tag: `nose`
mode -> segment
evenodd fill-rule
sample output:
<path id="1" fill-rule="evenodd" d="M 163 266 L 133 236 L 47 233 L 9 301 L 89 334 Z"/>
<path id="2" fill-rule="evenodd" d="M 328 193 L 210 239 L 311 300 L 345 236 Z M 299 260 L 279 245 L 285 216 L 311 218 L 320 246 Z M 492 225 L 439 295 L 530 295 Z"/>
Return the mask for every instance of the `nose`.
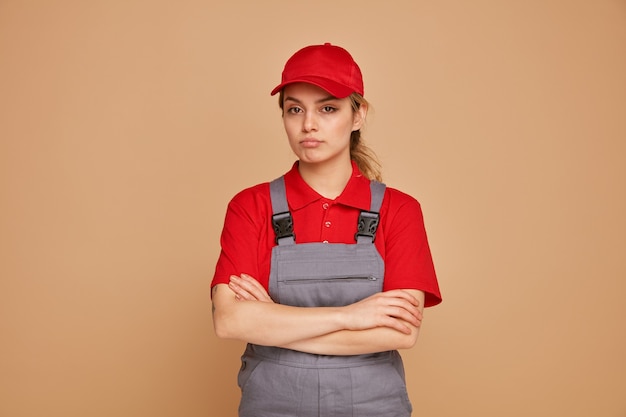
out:
<path id="1" fill-rule="evenodd" d="M 303 131 L 306 132 L 316 131 L 318 127 L 316 114 L 313 112 L 306 112 L 305 115 L 303 122 Z"/>

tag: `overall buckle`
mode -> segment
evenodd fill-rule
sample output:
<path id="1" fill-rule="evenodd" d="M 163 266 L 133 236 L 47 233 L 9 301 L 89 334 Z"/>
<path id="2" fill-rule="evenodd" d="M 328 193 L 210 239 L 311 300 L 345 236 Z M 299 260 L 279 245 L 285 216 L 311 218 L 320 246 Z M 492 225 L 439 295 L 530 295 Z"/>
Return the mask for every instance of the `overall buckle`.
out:
<path id="1" fill-rule="evenodd" d="M 362 236 L 371 238 L 372 243 L 374 241 L 379 221 L 379 212 L 361 211 L 359 216 L 357 233 L 355 234 L 355 238 L 358 242 L 358 237 Z"/>
<path id="2" fill-rule="evenodd" d="M 293 231 L 293 221 L 290 211 L 274 214 L 272 217 L 272 221 L 273 227 L 275 234 L 275 241 L 277 245 L 280 239 L 288 237 L 293 237 L 295 241 L 295 235 Z"/>

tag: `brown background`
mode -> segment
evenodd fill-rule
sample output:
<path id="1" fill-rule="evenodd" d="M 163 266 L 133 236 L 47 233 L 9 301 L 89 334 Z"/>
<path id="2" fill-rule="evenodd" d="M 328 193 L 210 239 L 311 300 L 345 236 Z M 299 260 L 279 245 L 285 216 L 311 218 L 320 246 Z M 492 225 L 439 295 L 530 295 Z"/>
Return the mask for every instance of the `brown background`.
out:
<path id="1" fill-rule="evenodd" d="M 286 143 L 275 98 L 269 96 L 289 55 L 304 45 L 329 41 L 347 47 L 363 68 L 367 95 L 374 107 L 365 134 L 383 161 L 385 181 L 421 200 L 445 303 L 428 311 L 417 348 L 404 352 L 415 416 L 626 416 L 626 254 L 626 4 L 623 0 L 441 1 L 176 1 L 0 1 L 0 417 L 45 416 L 235 416 L 238 393 L 235 380 L 242 343 L 215 339 L 210 316 L 209 285 L 219 248 L 218 240 L 227 201 L 241 188 L 272 179 L 288 170 L 294 158 Z"/>

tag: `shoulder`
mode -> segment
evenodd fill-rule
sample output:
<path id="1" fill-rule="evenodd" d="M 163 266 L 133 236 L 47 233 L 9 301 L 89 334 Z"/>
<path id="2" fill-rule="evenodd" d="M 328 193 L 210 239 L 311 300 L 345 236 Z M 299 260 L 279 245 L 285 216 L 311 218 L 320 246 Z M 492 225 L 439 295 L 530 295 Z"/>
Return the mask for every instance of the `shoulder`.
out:
<path id="1" fill-rule="evenodd" d="M 392 210 L 392 211 L 400 209 L 419 209 L 421 208 L 420 204 L 417 199 L 410 195 L 397 189 L 390 187 L 386 187 L 382 210 Z"/>
<path id="2" fill-rule="evenodd" d="M 227 211 L 227 220 L 230 219 L 240 218 L 241 220 L 246 219 L 255 223 L 261 218 L 265 218 L 271 211 L 271 202 L 268 182 L 264 182 L 244 189 L 234 195 L 228 204 Z"/>
<path id="3" fill-rule="evenodd" d="M 232 203 L 241 204 L 246 204 L 254 202 L 258 202 L 260 200 L 269 199 L 269 182 L 263 182 L 250 187 L 244 189 L 235 194 L 231 200 L 231 205 Z"/>
<path id="4" fill-rule="evenodd" d="M 422 225 L 424 220 L 421 206 L 417 199 L 406 193 L 394 188 L 387 187 L 381 208 L 380 214 L 382 223 L 387 227 L 400 228 L 411 228 L 415 225 Z"/>

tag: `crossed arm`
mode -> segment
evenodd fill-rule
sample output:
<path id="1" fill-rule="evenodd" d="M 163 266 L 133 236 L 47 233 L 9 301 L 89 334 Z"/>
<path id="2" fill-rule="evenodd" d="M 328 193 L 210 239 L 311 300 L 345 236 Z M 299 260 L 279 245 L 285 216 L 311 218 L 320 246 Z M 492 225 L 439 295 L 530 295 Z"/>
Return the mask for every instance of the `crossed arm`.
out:
<path id="1" fill-rule="evenodd" d="M 213 289 L 213 320 L 217 337 L 236 339 L 256 344 L 282 347 L 310 353 L 333 355 L 347 355 L 368 353 L 412 347 L 416 341 L 421 323 L 424 298 L 424 293 L 417 290 L 395 290 L 378 293 L 356 303 L 342 307 L 293 307 L 274 303 L 262 286 L 253 277 L 243 274 L 239 276 L 232 276 L 229 284 L 218 284 Z"/>

